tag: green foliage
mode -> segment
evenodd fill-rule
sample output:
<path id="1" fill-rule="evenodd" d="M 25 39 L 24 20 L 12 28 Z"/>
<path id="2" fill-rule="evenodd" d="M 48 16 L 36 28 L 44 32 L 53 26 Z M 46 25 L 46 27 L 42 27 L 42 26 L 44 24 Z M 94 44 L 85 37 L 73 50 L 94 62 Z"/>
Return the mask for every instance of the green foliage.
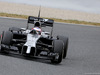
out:
<path id="1" fill-rule="evenodd" d="M 90 22 L 83 21 L 73 20 L 66 20 L 53 18 L 46 18 L 48 19 L 52 19 L 57 22 L 69 23 L 78 24 L 91 25 L 100 26 L 100 23 Z M 27 19 L 28 17 L 28 15 L 22 15 L 14 14 L 4 13 L 0 13 L 0 16 L 5 17 L 9 17 L 20 18 Z M 45 18 L 45 17 L 44 16 L 44 18 Z"/>

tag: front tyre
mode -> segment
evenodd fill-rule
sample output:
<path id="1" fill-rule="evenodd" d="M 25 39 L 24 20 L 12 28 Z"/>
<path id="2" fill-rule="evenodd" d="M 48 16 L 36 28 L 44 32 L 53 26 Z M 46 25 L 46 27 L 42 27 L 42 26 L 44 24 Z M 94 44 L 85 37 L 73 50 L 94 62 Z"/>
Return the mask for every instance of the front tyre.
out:
<path id="1" fill-rule="evenodd" d="M 60 40 L 54 40 L 53 43 L 54 49 L 53 47 L 54 53 L 58 54 L 50 61 L 53 63 L 58 64 L 62 62 L 63 56 L 63 42 Z"/>
<path id="2" fill-rule="evenodd" d="M 63 58 L 66 58 L 68 49 L 68 41 L 69 41 L 68 37 L 62 36 L 60 36 L 56 37 L 60 40 L 62 40 L 64 44 L 64 51 Z"/>
<path id="3" fill-rule="evenodd" d="M 11 45 L 11 41 L 13 37 L 13 36 L 12 32 L 8 31 L 4 31 L 2 34 L 1 40 L 1 51 L 4 51 L 4 47 L 2 45 L 7 45 L 9 47 Z"/>

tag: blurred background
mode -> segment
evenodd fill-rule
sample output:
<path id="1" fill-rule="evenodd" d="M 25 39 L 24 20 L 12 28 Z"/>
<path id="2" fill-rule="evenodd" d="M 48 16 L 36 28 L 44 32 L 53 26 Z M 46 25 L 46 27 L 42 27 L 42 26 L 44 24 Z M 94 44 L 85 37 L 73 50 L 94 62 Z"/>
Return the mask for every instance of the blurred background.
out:
<path id="1" fill-rule="evenodd" d="M 0 0 L 0 1 L 4 1 L 14 3 L 20 3 L 24 4 L 35 5 L 40 6 L 40 5 L 45 7 L 49 7 L 62 9 L 69 10 L 79 11 L 93 13 L 100 14 L 100 7 L 99 9 L 100 5 L 100 0 Z"/>

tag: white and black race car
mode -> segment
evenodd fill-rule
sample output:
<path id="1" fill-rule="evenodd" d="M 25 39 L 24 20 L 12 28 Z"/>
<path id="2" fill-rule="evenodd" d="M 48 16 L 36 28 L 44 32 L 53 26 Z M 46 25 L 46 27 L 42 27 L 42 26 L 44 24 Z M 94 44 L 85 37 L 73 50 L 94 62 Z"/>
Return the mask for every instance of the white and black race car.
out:
<path id="1" fill-rule="evenodd" d="M 37 58 L 41 57 L 43 58 L 50 59 L 52 63 L 57 63 L 55 64 L 61 63 L 62 59 L 66 57 L 67 56 L 68 42 L 68 37 L 62 36 L 57 36 L 55 39 L 52 35 L 53 31 L 53 25 L 54 21 L 49 19 L 44 19 L 42 18 L 29 16 L 28 19 L 28 23 L 26 28 L 19 28 L 13 27 L 8 29 L 10 30 L 6 31 L 3 31 L 1 37 L 1 48 L 0 52 L 3 53 L 14 53 L 28 57 L 30 56 L 31 57 L 39 57 Z M 41 29 L 44 27 L 45 27 L 48 26 L 52 28 L 51 31 L 52 32 L 46 32 Z M 34 25 L 34 28 L 32 29 L 29 28 L 30 24 Z M 15 47 L 14 49 L 12 48 Z"/>

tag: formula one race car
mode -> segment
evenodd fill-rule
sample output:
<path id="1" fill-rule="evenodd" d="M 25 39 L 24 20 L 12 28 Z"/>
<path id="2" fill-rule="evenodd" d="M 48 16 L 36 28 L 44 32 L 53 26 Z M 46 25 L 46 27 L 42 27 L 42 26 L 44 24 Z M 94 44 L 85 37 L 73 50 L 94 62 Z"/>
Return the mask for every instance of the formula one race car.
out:
<path id="1" fill-rule="evenodd" d="M 52 35 L 53 31 L 53 25 L 54 21 L 49 19 L 44 19 L 42 18 L 29 16 L 28 19 L 27 27 L 25 28 L 19 28 L 13 27 L 8 29 L 10 30 L 6 31 L 3 31 L 2 35 L 1 36 L 1 48 L 0 52 L 3 53 L 16 53 L 20 55 L 22 55 L 26 57 L 28 56 L 29 57 L 34 57 L 50 59 L 52 63 L 57 63 L 55 64 L 61 63 L 62 59 L 66 57 L 67 53 L 68 43 L 68 37 L 61 36 L 57 36 L 55 39 Z M 52 32 L 46 32 L 41 29 L 44 27 L 45 27 L 48 26 L 52 28 L 51 31 Z M 35 27 L 31 29 L 28 27 L 30 26 L 32 25 Z"/>

